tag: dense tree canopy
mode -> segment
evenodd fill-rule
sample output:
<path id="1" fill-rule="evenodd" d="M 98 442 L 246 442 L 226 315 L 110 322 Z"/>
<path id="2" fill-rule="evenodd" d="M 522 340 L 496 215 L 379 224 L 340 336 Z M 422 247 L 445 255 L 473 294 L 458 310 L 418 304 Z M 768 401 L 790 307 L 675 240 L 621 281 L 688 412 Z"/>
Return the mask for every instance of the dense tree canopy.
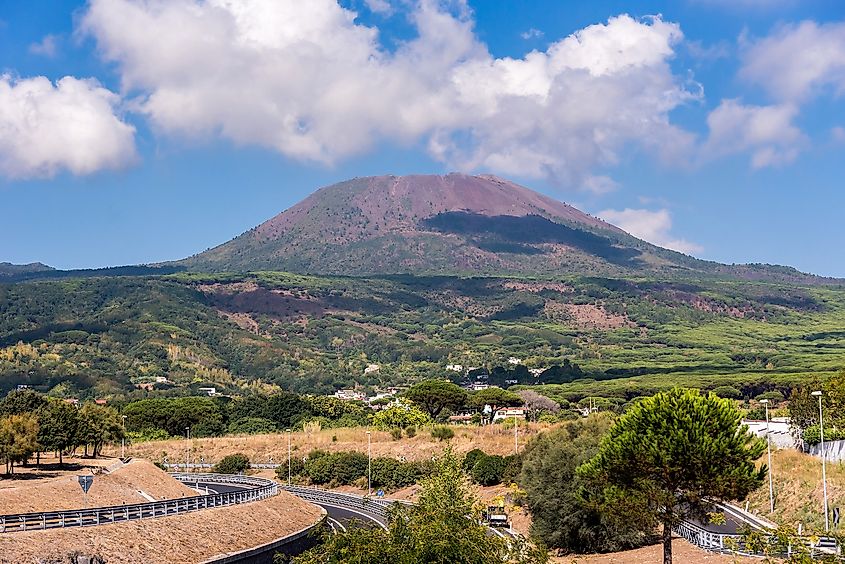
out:
<path id="1" fill-rule="evenodd" d="M 517 542 L 510 544 L 498 535 L 490 535 L 484 526 L 479 524 L 479 502 L 469 488 L 458 458 L 448 450 L 436 461 L 433 474 L 422 482 L 418 503 L 411 507 L 394 504 L 388 530 L 378 528 L 354 527 L 326 538 L 324 543 L 296 559 L 296 564 L 382 564 L 388 562 L 395 564 L 450 564 L 539 563 L 547 561 L 544 551 L 525 546 Z"/>
<path id="2" fill-rule="evenodd" d="M 587 418 L 566 422 L 561 427 L 539 435 L 525 449 L 519 483 L 526 493 L 527 506 L 532 518 L 531 534 L 549 547 L 575 553 L 614 552 L 638 547 L 651 541 L 653 536 L 650 532 L 651 521 L 638 519 L 639 508 L 619 505 L 610 508 L 600 496 L 601 486 L 593 483 L 577 473 L 577 468 L 588 461 L 598 452 L 600 441 L 613 423 L 609 414 L 596 414 Z"/>
<path id="3" fill-rule="evenodd" d="M 443 380 L 427 380 L 414 385 L 404 394 L 407 398 L 427 412 L 430 417 L 434 420 L 446 409 L 454 411 L 462 407 L 467 401 L 467 392 L 453 383 Z"/>
<path id="4" fill-rule="evenodd" d="M 637 402 L 616 422 L 602 441 L 597 454 L 578 470 L 582 478 L 604 484 L 606 495 L 640 501 L 644 514 L 663 526 L 664 563 L 672 564 L 671 528 L 688 516 L 704 519 L 711 509 L 713 500 L 741 500 L 761 484 L 766 475 L 767 467 L 755 468 L 755 462 L 765 449 L 765 443 L 741 427 L 741 416 L 731 401 L 718 398 L 715 394 L 703 395 L 697 391 L 677 388 Z"/>

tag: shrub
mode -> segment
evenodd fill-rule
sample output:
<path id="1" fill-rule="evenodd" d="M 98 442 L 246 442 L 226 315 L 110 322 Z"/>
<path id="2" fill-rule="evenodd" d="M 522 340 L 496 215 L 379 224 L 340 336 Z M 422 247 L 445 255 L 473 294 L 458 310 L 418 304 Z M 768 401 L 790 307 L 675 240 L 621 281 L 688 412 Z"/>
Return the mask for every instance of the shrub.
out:
<path id="1" fill-rule="evenodd" d="M 804 429 L 802 437 L 805 442 L 810 445 L 818 445 L 821 441 L 821 435 L 819 425 L 813 425 Z M 837 428 L 825 426 L 824 433 L 825 442 L 845 439 L 845 432 Z"/>
<path id="2" fill-rule="evenodd" d="M 522 456 L 518 455 L 511 455 L 504 457 L 505 466 L 502 475 L 501 482 L 508 484 L 516 482 L 522 470 Z"/>
<path id="3" fill-rule="evenodd" d="M 291 477 L 302 476 L 304 473 L 304 463 L 302 459 L 292 455 L 290 463 Z M 280 465 L 275 470 L 277 477 L 280 481 L 286 482 L 288 477 L 288 461 L 286 456 L 284 459 L 279 461 Z"/>
<path id="4" fill-rule="evenodd" d="M 268 419 L 256 417 L 246 417 L 232 422 L 228 425 L 228 433 L 233 434 L 250 434 L 248 435 L 273 433 L 279 431 L 276 423 Z"/>
<path id="5" fill-rule="evenodd" d="M 247 456 L 241 453 L 235 453 L 237 454 L 228 455 L 215 464 L 212 470 L 213 473 L 228 474 L 236 474 L 241 473 L 248 469 L 250 464 Z"/>
<path id="6" fill-rule="evenodd" d="M 742 399 L 742 394 L 740 390 L 734 387 L 730 386 L 718 386 L 711 391 L 720 398 L 729 399 Z"/>
<path id="7" fill-rule="evenodd" d="M 403 462 L 390 458 L 380 457 L 372 460 L 372 485 L 377 488 L 396 489 L 408 486 L 417 483 L 422 476 L 422 467 L 414 463 Z"/>
<path id="8" fill-rule="evenodd" d="M 486 453 L 482 450 L 477 448 L 473 449 L 466 453 L 462 462 L 462 467 L 465 471 L 469 473 L 480 458 L 486 456 Z"/>
<path id="9" fill-rule="evenodd" d="M 395 428 L 391 429 L 390 433 L 391 433 L 392 440 L 397 441 L 401 439 L 403 434 L 402 429 L 398 427 Z"/>
<path id="10" fill-rule="evenodd" d="M 490 486 L 500 484 L 502 480 L 506 465 L 505 459 L 501 456 L 497 455 L 486 455 L 480 458 L 472 468 L 471 475 L 474 482 L 483 486 Z"/>
<path id="11" fill-rule="evenodd" d="M 333 483 L 339 485 L 350 485 L 367 473 L 367 456 L 358 452 L 346 452 L 327 454 L 322 451 L 312 451 L 304 465 L 305 472 L 312 483 L 319 484 Z"/>
<path id="12" fill-rule="evenodd" d="M 412 425 L 405 428 L 405 432 L 408 438 L 413 438 L 416 434 L 417 430 L 415 426 Z"/>
<path id="13" fill-rule="evenodd" d="M 436 426 L 432 428 L 431 433 L 432 438 L 438 439 L 439 441 L 448 440 L 454 437 L 454 431 L 450 427 L 446 426 Z"/>
<path id="14" fill-rule="evenodd" d="M 754 399 L 759 402 L 761 400 L 766 399 L 772 402 L 777 403 L 784 401 L 785 399 L 784 395 L 778 390 L 774 390 L 757 395 Z"/>

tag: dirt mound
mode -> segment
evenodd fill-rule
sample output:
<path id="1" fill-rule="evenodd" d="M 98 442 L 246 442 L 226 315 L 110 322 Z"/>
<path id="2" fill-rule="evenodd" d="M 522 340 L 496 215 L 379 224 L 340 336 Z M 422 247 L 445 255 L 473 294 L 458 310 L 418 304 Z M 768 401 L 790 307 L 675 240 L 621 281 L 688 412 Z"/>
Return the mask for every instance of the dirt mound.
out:
<path id="1" fill-rule="evenodd" d="M 146 562 L 198 563 L 216 556 L 262 545 L 300 530 L 318 521 L 322 514 L 320 509 L 289 494 L 283 492 L 271 498 L 237 506 L 206 510 L 181 515 L 91 527 L 17 533 L 0 535 L 0 564 L 47 561 L 67 561 L 67 555 L 75 551 L 86 555 L 97 554 L 111 564 Z"/>
<path id="2" fill-rule="evenodd" d="M 149 502 L 148 496 L 157 500 L 192 496 L 197 493 L 174 479 L 150 462 L 142 459 L 135 459 L 110 473 L 101 472 L 95 475 L 93 484 L 88 493 L 88 507 L 99 507 Z M 9 514 L 84 508 L 84 498 L 75 473 L 58 477 L 17 482 L 5 480 L 0 484 L 0 513 Z M 92 475 L 92 470 L 87 468 L 78 473 Z"/>

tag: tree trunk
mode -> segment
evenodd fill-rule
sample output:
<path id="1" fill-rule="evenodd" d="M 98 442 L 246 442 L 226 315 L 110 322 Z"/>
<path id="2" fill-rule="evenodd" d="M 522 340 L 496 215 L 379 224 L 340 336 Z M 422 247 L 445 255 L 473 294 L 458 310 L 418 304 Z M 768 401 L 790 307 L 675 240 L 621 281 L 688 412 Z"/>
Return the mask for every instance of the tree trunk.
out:
<path id="1" fill-rule="evenodd" d="M 59 449 L 58 453 L 59 457 L 59 465 L 62 466 L 63 464 L 63 453 L 62 449 Z"/>
<path id="2" fill-rule="evenodd" d="M 40 469 L 40 451 L 37 451 L 36 456 L 37 464 L 36 464 L 38 469 Z"/>
<path id="3" fill-rule="evenodd" d="M 668 522 L 664 522 L 663 527 L 663 564 L 672 564 L 672 530 L 671 526 Z"/>

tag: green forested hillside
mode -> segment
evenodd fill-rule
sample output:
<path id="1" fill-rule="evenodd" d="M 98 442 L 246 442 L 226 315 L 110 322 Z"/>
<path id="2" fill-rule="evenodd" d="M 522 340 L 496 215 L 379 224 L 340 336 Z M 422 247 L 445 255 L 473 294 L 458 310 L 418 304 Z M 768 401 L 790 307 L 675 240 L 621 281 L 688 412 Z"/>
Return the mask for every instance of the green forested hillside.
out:
<path id="1" fill-rule="evenodd" d="M 845 365 L 845 290 L 839 287 L 806 287 L 769 283 L 710 281 L 669 281 L 572 277 L 554 279 L 426 277 L 397 276 L 373 278 L 319 277 L 269 272 L 244 275 L 179 274 L 159 277 L 95 277 L 36 281 L 0 285 L 0 392 L 24 383 L 61 396 L 94 397 L 143 394 L 134 385 L 166 378 L 159 393 L 186 394 L 205 384 L 231 393 L 280 387 L 298 392 L 326 393 L 357 383 L 366 386 L 407 382 L 435 376 L 459 378 L 459 373 L 445 370 L 447 363 L 490 370 L 496 378 L 532 385 L 538 378 L 527 370 L 560 367 L 538 377 L 541 383 L 554 383 L 548 392 L 577 398 L 594 394 L 627 397 L 680 383 L 707 388 L 731 382 L 749 394 L 838 371 Z M 380 367 L 364 375 L 370 363 Z"/>

